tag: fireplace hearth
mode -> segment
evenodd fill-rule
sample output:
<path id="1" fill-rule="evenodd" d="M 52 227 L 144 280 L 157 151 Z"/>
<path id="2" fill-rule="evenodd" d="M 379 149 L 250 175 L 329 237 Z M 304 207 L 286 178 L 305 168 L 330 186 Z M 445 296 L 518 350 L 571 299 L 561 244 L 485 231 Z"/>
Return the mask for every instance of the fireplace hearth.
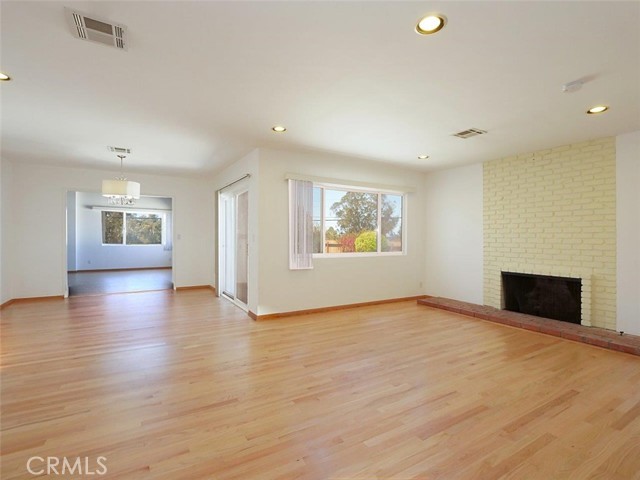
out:
<path id="1" fill-rule="evenodd" d="M 581 324 L 581 279 L 564 277 L 520 273 L 501 271 L 504 305 L 503 309 L 577 324 Z"/>

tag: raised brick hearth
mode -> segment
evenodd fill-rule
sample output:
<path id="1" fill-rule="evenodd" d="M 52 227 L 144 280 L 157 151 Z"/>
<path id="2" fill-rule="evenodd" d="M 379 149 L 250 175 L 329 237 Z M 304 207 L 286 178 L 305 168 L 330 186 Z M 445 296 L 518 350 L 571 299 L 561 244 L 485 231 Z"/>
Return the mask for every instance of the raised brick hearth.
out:
<path id="1" fill-rule="evenodd" d="M 429 297 L 418 300 L 419 304 L 430 307 L 437 308 L 481 319 L 551 335 L 596 346 L 640 356 L 640 336 L 621 334 L 612 331 L 594 327 L 590 327 L 513 312 L 439 297 Z"/>

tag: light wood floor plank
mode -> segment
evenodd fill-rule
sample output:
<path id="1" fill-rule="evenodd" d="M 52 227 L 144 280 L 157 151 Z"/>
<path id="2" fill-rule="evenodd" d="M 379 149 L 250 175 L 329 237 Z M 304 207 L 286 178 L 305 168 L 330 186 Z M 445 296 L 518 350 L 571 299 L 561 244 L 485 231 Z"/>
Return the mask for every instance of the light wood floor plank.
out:
<path id="1" fill-rule="evenodd" d="M 74 298 L 70 300 L 13 304 L 1 312 L 2 479 L 34 478 L 25 469 L 30 456 L 82 457 L 107 458 L 107 478 L 140 479 L 418 479 L 581 478 L 640 479 L 640 358 L 437 310 L 407 302 L 254 322 L 236 307 L 204 290 Z"/>

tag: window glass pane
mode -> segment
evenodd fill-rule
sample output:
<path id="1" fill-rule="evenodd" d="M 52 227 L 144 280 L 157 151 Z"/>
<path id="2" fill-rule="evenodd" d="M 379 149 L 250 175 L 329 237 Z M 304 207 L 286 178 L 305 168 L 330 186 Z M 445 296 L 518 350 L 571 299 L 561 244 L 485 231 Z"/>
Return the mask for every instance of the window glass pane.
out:
<path id="1" fill-rule="evenodd" d="M 314 187 L 313 190 L 313 253 L 323 253 L 322 242 L 322 224 L 321 219 L 322 189 L 319 187 Z"/>
<path id="2" fill-rule="evenodd" d="M 102 244 L 123 244 L 123 212 L 102 211 Z"/>
<path id="3" fill-rule="evenodd" d="M 377 252 L 377 208 L 378 194 L 325 189 L 325 229 L 326 253 Z"/>
<path id="4" fill-rule="evenodd" d="M 384 252 L 402 252 L 402 219 L 403 199 L 402 195 L 381 194 L 382 201 L 381 210 L 381 227 L 382 241 L 381 250 Z"/>
<path id="5" fill-rule="evenodd" d="M 162 223 L 161 216 L 156 214 L 138 213 L 127 213 L 126 218 L 126 226 L 127 230 L 126 237 L 126 243 L 133 245 L 143 245 L 161 244 L 162 238 Z"/>

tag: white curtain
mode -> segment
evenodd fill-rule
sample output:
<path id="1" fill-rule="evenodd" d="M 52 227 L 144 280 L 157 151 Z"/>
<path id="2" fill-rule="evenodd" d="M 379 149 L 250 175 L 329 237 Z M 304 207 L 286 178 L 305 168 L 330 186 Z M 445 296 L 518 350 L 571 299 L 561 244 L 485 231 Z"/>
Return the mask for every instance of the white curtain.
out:
<path id="1" fill-rule="evenodd" d="M 312 216 L 313 208 L 313 183 L 308 181 L 289 179 L 289 234 L 290 238 L 289 247 L 289 268 L 292 270 L 309 269 L 313 268 L 312 258 L 313 248 L 313 220 Z"/>

